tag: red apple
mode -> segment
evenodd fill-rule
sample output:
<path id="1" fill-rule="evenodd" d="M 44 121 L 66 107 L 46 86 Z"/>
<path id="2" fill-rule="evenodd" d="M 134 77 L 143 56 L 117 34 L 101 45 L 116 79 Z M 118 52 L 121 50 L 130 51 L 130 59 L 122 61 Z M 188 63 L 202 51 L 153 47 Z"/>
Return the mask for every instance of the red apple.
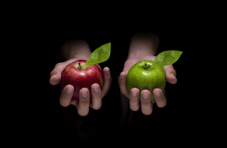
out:
<path id="1" fill-rule="evenodd" d="M 74 86 L 74 94 L 72 98 L 74 100 L 79 100 L 79 92 L 81 88 L 88 88 L 90 93 L 91 93 L 91 85 L 95 83 L 99 84 L 100 86 L 101 87 L 102 87 L 104 79 L 104 77 L 103 72 L 101 68 L 98 64 L 90 65 L 86 67 L 85 66 L 86 60 L 77 60 L 67 65 L 64 69 L 61 74 L 61 88 L 63 89 L 66 85 L 70 84 Z"/>

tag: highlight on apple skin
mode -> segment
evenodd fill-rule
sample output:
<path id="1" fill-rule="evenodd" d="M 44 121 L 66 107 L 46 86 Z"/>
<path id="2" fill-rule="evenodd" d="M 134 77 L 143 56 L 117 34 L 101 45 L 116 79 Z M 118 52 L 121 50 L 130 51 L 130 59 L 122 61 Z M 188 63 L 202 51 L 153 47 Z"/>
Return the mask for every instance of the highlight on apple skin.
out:
<path id="1" fill-rule="evenodd" d="M 85 66 L 86 60 L 77 60 L 67 65 L 64 69 L 61 74 L 61 89 L 63 89 L 66 85 L 71 84 L 73 87 L 74 85 L 74 94 L 72 98 L 74 100 L 79 100 L 79 92 L 81 88 L 88 88 L 90 93 L 91 93 L 91 85 L 95 83 L 99 84 L 101 89 L 104 79 L 104 75 L 102 70 L 100 66 L 97 64 Z"/>

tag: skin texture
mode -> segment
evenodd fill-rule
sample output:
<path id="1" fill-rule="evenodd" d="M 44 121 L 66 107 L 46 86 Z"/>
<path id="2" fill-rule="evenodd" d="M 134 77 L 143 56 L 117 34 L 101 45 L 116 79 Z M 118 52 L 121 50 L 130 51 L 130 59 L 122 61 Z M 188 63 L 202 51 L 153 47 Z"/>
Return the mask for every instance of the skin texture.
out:
<path id="1" fill-rule="evenodd" d="M 77 111 L 80 116 L 84 116 L 88 115 L 90 107 L 96 110 L 100 109 L 102 105 L 102 98 L 106 95 L 109 90 L 111 82 L 111 76 L 109 67 L 105 67 L 101 70 L 103 70 L 104 78 L 103 86 L 101 86 L 97 83 L 95 83 L 91 85 L 91 92 L 89 92 L 89 89 L 84 87 L 79 90 L 79 100 L 76 100 L 72 99 L 74 92 L 74 86 L 69 84 L 62 88 L 61 95 L 59 98 L 59 102 L 61 106 L 66 107 L 70 105 L 72 105 L 76 107 Z M 66 59 L 64 60 L 66 61 L 57 63 L 53 69 L 50 73 L 50 77 L 49 81 L 51 85 L 56 85 L 60 84 L 61 80 L 61 74 L 64 68 L 69 64 L 77 60 L 87 60 L 89 56 L 91 53 L 91 51 L 88 45 L 85 41 L 81 40 L 72 40 L 65 43 L 62 48 L 62 56 Z M 90 100 L 90 96 L 92 96 L 92 101 Z"/>
<path id="2" fill-rule="evenodd" d="M 132 88 L 138 88 L 140 92 L 146 89 L 150 91 L 150 99 L 153 103 L 154 99 L 153 95 L 153 91 L 155 88 L 159 88 L 163 91 L 164 91 L 166 83 L 166 77 L 164 69 L 161 67 L 150 68 L 151 64 L 152 66 L 153 61 L 146 60 L 142 60 L 144 61 L 141 61 L 132 66 L 127 75 L 127 80 L 126 78 L 127 84 L 127 88 L 129 93 L 130 93 Z M 141 101 L 141 98 L 140 99 Z"/>
<path id="3" fill-rule="evenodd" d="M 138 88 L 136 87 L 132 88 L 130 93 L 128 91 L 126 83 L 126 79 L 129 69 L 135 64 L 140 61 L 145 60 L 149 60 L 154 61 L 155 58 L 157 53 L 159 43 L 159 39 L 155 34 L 151 33 L 140 33 L 138 34 L 137 34 L 132 37 L 129 49 L 128 54 L 127 60 L 125 61 L 123 69 L 119 76 L 119 85 L 121 93 L 123 96 L 129 99 L 129 105 L 131 110 L 134 111 L 138 111 L 141 107 L 141 110 L 144 115 L 148 115 L 152 114 L 154 102 L 160 108 L 165 107 L 167 103 L 167 99 L 165 96 L 164 91 L 163 91 L 159 88 L 154 88 L 153 93 L 155 101 L 151 102 L 149 98 L 150 98 L 151 93 L 149 90 L 145 89 L 140 92 Z M 166 81 L 170 83 L 171 84 L 175 84 L 177 83 L 176 72 L 173 66 L 174 65 L 166 65 L 168 66 L 163 66 L 164 71 L 165 69 L 166 75 Z M 141 101 L 139 101 L 140 96 L 141 97 Z"/>

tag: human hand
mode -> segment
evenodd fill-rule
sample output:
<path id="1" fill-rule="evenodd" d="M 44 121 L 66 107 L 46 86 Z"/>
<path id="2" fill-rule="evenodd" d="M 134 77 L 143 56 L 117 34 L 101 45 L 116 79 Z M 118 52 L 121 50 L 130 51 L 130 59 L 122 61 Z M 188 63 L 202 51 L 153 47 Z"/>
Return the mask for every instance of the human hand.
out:
<path id="1" fill-rule="evenodd" d="M 132 87 L 131 92 L 128 92 L 126 84 L 126 80 L 127 74 L 129 70 L 133 65 L 142 60 L 154 60 L 155 56 L 146 56 L 142 58 L 134 58 L 126 60 L 124 66 L 123 70 L 120 74 L 119 79 L 119 84 L 121 93 L 129 99 L 129 105 L 131 110 L 136 111 L 141 107 L 142 114 L 149 115 L 152 113 L 153 109 L 153 105 L 156 101 L 157 106 L 160 108 L 165 107 L 167 103 L 167 100 L 165 96 L 165 92 L 164 92 L 159 88 L 155 88 L 153 91 L 153 93 L 155 101 L 151 102 L 150 99 L 149 100 L 151 94 L 149 90 L 142 90 L 140 93 L 138 88 L 133 88 Z M 173 66 L 172 65 L 163 66 L 163 67 L 166 73 L 166 78 L 168 83 L 173 84 L 177 83 L 176 72 Z M 141 96 L 141 101 L 140 103 L 139 98 Z"/>
<path id="2" fill-rule="evenodd" d="M 100 88 L 99 84 L 95 83 L 91 86 L 91 92 L 89 92 L 88 88 L 81 88 L 79 92 L 79 100 L 72 100 L 72 98 L 74 91 L 74 87 L 70 84 L 65 86 L 62 90 L 60 95 L 59 102 L 61 106 L 66 107 L 70 105 L 74 105 L 77 109 L 78 114 L 82 116 L 84 116 L 88 115 L 90 107 L 96 110 L 100 109 L 102 105 L 102 99 L 107 93 L 110 87 L 111 81 L 111 76 L 110 72 L 109 67 L 105 67 L 103 68 L 104 78 L 104 82 L 102 87 Z M 85 57 L 83 53 L 80 57 L 77 53 L 77 58 L 75 58 L 71 59 L 64 62 L 57 63 L 53 69 L 50 73 L 50 77 L 49 81 L 51 85 L 57 85 L 60 83 L 61 79 L 61 73 L 66 66 L 74 61 L 78 59 L 84 59 L 86 60 L 89 55 L 88 53 Z M 84 49 L 80 51 L 85 51 L 84 44 L 83 44 L 76 48 L 76 52 L 79 49 Z M 90 98 L 92 98 L 91 102 Z"/>
<path id="3" fill-rule="evenodd" d="M 148 115 L 152 114 L 153 108 L 153 104 L 156 103 L 156 105 L 160 108 L 165 107 L 167 103 L 167 100 L 164 92 L 159 88 L 155 88 L 152 93 L 148 90 L 142 90 L 140 93 L 138 88 L 132 88 L 130 92 L 128 92 L 126 82 L 127 73 L 132 66 L 138 62 L 144 60 L 150 60 L 154 61 L 157 51 L 159 44 L 159 38 L 156 34 L 148 32 L 144 32 L 136 34 L 131 38 L 131 41 L 128 53 L 128 57 L 124 64 L 123 71 L 121 72 L 118 80 L 121 93 L 123 95 L 129 99 L 129 105 L 131 110 L 136 111 L 141 107 L 141 110 L 143 114 Z M 176 72 L 173 66 L 174 65 L 168 65 L 163 67 L 166 73 L 166 79 L 170 84 L 174 84 L 177 83 Z M 148 99 L 153 92 L 154 99 L 153 103 Z M 141 102 L 139 99 L 141 96 Z"/>

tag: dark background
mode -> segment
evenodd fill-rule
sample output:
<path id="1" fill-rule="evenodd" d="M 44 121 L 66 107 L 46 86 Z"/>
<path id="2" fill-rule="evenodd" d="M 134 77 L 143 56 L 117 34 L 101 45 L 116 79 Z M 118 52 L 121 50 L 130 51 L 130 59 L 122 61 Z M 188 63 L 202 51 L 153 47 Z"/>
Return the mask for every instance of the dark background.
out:
<path id="1" fill-rule="evenodd" d="M 21 69 L 29 70 L 19 80 L 21 84 L 26 84 L 27 88 L 21 88 L 20 93 L 26 101 L 21 102 L 18 98 L 17 103 L 23 104 L 20 106 L 15 103 L 14 104 L 18 110 L 13 112 L 15 118 L 11 119 L 14 126 L 16 121 L 16 137 L 22 133 L 32 141 L 56 143 L 63 143 L 66 141 L 73 141 L 78 138 L 74 124 L 76 118 L 82 121 L 91 119 L 96 120 L 94 117 L 100 113 L 104 115 L 104 119 L 110 118 L 114 121 L 120 113 L 119 98 L 120 96 L 117 78 L 122 70 L 124 62 L 127 57 L 127 52 L 129 47 L 130 39 L 135 33 L 148 31 L 156 33 L 160 38 L 160 45 L 159 52 L 166 50 L 181 50 L 183 53 L 179 60 L 174 64 L 177 74 L 178 83 L 174 85 L 167 84 L 166 89 L 167 101 L 167 107 L 160 109 L 156 108 L 159 116 L 153 123 L 153 115 L 144 118 L 140 111 L 135 114 L 139 120 L 143 118 L 142 124 L 135 121 L 132 125 L 126 128 L 122 128 L 123 132 L 117 132 L 112 135 L 116 140 L 123 140 L 127 135 L 134 140 L 138 137 L 130 137 L 136 135 L 140 137 L 147 137 L 144 139 L 159 139 L 160 137 L 166 139 L 179 139 L 187 142 L 192 140 L 188 138 L 188 135 L 193 135 L 193 141 L 201 141 L 200 137 L 205 135 L 208 136 L 211 129 L 207 127 L 207 121 L 210 122 L 216 121 L 217 117 L 212 113 L 208 115 L 207 112 L 209 107 L 202 104 L 203 100 L 208 99 L 202 96 L 201 83 L 204 77 L 200 67 L 204 62 L 199 55 L 205 51 L 206 35 L 210 33 L 203 28 L 204 23 L 197 23 L 197 19 L 192 21 L 187 19 L 181 20 L 176 23 L 174 19 L 165 19 L 160 23 L 147 21 L 140 24 L 141 20 L 128 20 L 124 22 L 115 20 L 113 21 L 86 21 L 86 23 L 75 23 L 75 21 L 61 20 L 54 21 L 48 18 L 43 19 L 33 20 L 21 28 L 17 26 L 15 33 L 14 40 L 20 39 L 18 46 L 25 50 L 18 50 L 19 54 L 24 56 L 19 57 L 27 66 L 22 67 Z M 103 100 L 104 108 L 100 111 L 94 112 L 88 117 L 82 118 L 77 115 L 75 108 L 71 107 L 67 108 L 63 108 L 59 105 L 60 87 L 50 85 L 49 80 L 51 71 L 54 67 L 56 63 L 63 61 L 60 52 L 62 45 L 67 41 L 74 38 L 86 40 L 92 50 L 107 42 L 112 42 L 112 47 L 110 59 L 101 65 L 100 67 L 109 66 L 113 80 L 111 92 L 107 95 L 115 101 L 107 101 Z M 102 116 L 98 116 L 97 120 L 102 121 Z M 95 125 L 88 125 L 84 127 L 91 127 Z M 103 109 L 108 111 L 103 113 Z M 99 134 L 103 136 L 101 130 Z M 17 56 L 17 52 L 13 55 Z M 200 68 L 199 72 L 196 68 Z M 112 123 L 111 126 L 116 123 Z"/>
<path id="2" fill-rule="evenodd" d="M 215 66 L 225 63 L 225 39 L 226 33 L 225 12 L 226 10 L 221 3 L 200 3 L 175 4 L 176 8 L 166 4 L 167 10 L 163 4 L 161 9 L 154 10 L 157 5 L 144 4 L 133 7 L 123 5 L 123 6 L 114 7 L 113 3 L 110 5 L 105 5 L 106 10 L 98 9 L 95 5 L 93 10 L 85 5 L 76 5 L 72 4 L 70 9 L 68 4 L 65 6 L 61 5 L 57 7 L 55 3 L 50 5 L 42 3 L 30 4 L 16 3 L 4 4 L 1 15 L 2 75 L 3 73 L 2 81 L 3 93 L 1 101 L 3 137 L 2 142 L 6 142 L 7 145 L 14 144 L 31 145 L 62 144 L 72 143 L 74 147 L 76 136 L 69 117 L 72 117 L 77 114 L 74 108 L 65 109 L 59 106 L 58 101 L 60 90 L 60 86 L 52 86 L 49 84 L 50 72 L 54 67 L 56 63 L 63 61 L 60 55 L 61 46 L 69 39 L 79 38 L 87 41 L 93 50 L 104 43 L 112 41 L 112 51 L 110 59 L 101 65 L 104 66 L 108 65 L 115 80 L 121 71 L 125 59 L 126 59 L 130 38 L 133 34 L 142 31 L 151 31 L 156 33 L 160 38 L 160 47 L 159 51 L 173 49 L 184 51 L 181 57 L 174 65 L 177 72 L 178 83 L 174 85 L 167 85 L 166 92 L 168 101 L 166 107 L 161 110 L 161 118 L 159 121 L 160 125 L 153 126 L 152 122 L 148 116 L 145 128 L 150 125 L 146 132 L 138 132 L 139 128 L 130 127 L 133 129 L 137 129 L 138 135 L 148 135 L 146 141 L 140 142 L 154 144 L 158 138 L 163 143 L 168 144 L 181 145 L 180 141 L 185 145 L 209 144 L 213 143 L 217 144 L 221 142 L 226 128 L 224 121 L 226 117 L 225 113 L 224 92 L 219 90 L 226 84 L 222 81 L 225 77 L 223 67 L 219 68 Z M 119 92 L 117 84 L 114 80 L 113 89 Z M 115 110 L 113 104 L 108 112 L 114 114 Z M 108 95 L 119 96 L 113 92 Z M 118 136 L 124 140 L 124 135 Z M 135 142 L 136 137 L 131 141 Z M 111 10 L 109 6 L 113 6 Z M 119 9 L 123 10 L 123 14 Z M 218 139 L 217 143 L 214 139 Z"/>

